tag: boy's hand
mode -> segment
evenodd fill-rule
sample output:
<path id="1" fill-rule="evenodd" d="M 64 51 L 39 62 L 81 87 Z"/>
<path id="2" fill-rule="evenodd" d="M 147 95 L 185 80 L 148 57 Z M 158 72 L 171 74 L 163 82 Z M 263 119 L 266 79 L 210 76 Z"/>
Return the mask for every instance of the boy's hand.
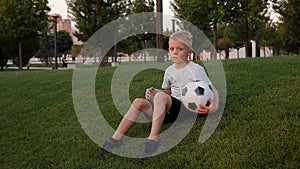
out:
<path id="1" fill-rule="evenodd" d="M 211 99 L 208 99 L 208 102 L 210 102 L 210 105 L 208 106 L 204 106 L 206 105 L 201 104 L 198 106 L 198 110 L 197 113 L 200 114 L 207 114 L 211 112 L 216 112 L 218 108 Z"/>
<path id="2" fill-rule="evenodd" d="M 155 88 L 153 87 L 151 87 L 147 89 L 145 93 L 145 98 L 148 100 L 150 100 L 151 94 L 154 92 Z"/>

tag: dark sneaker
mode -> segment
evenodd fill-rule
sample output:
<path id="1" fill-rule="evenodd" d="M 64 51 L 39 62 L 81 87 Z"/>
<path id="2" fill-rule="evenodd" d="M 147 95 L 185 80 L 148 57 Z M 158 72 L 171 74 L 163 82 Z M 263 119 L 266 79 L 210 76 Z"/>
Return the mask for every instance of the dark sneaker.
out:
<path id="1" fill-rule="evenodd" d="M 149 157 L 158 149 L 159 143 L 153 140 L 151 140 L 147 139 L 145 143 L 145 146 L 143 151 L 140 155 L 139 158 L 144 159 Z"/>
<path id="2" fill-rule="evenodd" d="M 98 153 L 95 154 L 95 157 L 101 157 L 103 156 L 112 149 L 118 147 L 119 147 L 123 144 L 122 140 L 116 140 L 112 138 L 109 138 L 103 145 L 101 149 Z"/>

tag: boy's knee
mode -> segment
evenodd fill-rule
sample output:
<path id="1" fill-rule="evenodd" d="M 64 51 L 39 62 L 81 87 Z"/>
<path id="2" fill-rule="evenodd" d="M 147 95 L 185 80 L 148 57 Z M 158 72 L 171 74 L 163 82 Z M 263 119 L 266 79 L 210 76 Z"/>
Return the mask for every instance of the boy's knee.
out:
<path id="1" fill-rule="evenodd" d="M 146 105 L 145 104 L 146 100 L 144 99 L 138 98 L 133 101 L 132 105 L 135 109 L 140 110 L 144 108 L 145 108 Z"/>
<path id="2" fill-rule="evenodd" d="M 164 92 L 160 92 L 156 93 L 154 97 L 154 101 L 161 101 L 166 100 L 167 96 Z"/>
<path id="3" fill-rule="evenodd" d="M 133 102 L 132 104 L 138 106 L 138 105 L 142 105 L 143 101 L 144 100 L 140 98 L 136 98 Z"/>

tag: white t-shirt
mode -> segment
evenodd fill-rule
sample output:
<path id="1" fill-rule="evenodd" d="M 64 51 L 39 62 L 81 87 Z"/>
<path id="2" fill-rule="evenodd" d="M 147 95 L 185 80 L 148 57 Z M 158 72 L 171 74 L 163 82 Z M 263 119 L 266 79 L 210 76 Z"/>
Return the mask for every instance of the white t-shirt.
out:
<path id="1" fill-rule="evenodd" d="M 206 73 L 204 68 L 198 64 L 195 63 L 191 61 L 183 68 L 177 69 L 174 63 L 165 70 L 164 78 L 162 86 L 163 89 L 171 89 L 171 96 L 175 97 L 176 99 L 181 100 L 181 92 L 185 85 L 190 82 L 193 82 L 201 80 L 206 82 L 210 85 L 212 84 Z"/>

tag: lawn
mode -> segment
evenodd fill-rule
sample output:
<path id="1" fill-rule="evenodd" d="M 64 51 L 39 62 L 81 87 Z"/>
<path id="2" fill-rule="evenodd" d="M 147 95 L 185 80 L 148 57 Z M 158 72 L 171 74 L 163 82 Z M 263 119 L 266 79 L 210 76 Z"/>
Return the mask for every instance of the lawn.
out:
<path id="1" fill-rule="evenodd" d="M 100 147 L 87 136 L 78 120 L 73 106 L 72 93 L 72 70 L 50 71 L 27 70 L 20 72 L 15 70 L 0 72 L 0 117 L 1 135 L 0 139 L 1 149 L 0 168 L 4 169 L 9 168 L 173 168 L 300 168 L 300 56 L 246 59 L 227 60 L 222 61 L 226 75 L 227 85 L 227 95 L 225 109 L 221 120 L 216 130 L 210 138 L 201 145 L 198 141 L 198 136 L 207 117 L 199 117 L 188 135 L 176 146 L 167 152 L 143 161 L 136 159 L 121 157 L 111 154 L 102 159 L 95 159 L 93 156 Z M 106 67 L 98 70 L 95 91 L 98 104 L 101 105 L 101 111 L 112 126 L 116 128 L 122 116 L 117 114 L 110 94 L 111 78 L 116 68 Z M 159 88 L 164 72 L 152 69 L 139 73 L 133 80 L 130 87 L 130 98 L 142 97 L 146 88 L 153 85 Z M 134 136 L 147 137 L 150 124 L 136 124 L 127 135 Z"/>

